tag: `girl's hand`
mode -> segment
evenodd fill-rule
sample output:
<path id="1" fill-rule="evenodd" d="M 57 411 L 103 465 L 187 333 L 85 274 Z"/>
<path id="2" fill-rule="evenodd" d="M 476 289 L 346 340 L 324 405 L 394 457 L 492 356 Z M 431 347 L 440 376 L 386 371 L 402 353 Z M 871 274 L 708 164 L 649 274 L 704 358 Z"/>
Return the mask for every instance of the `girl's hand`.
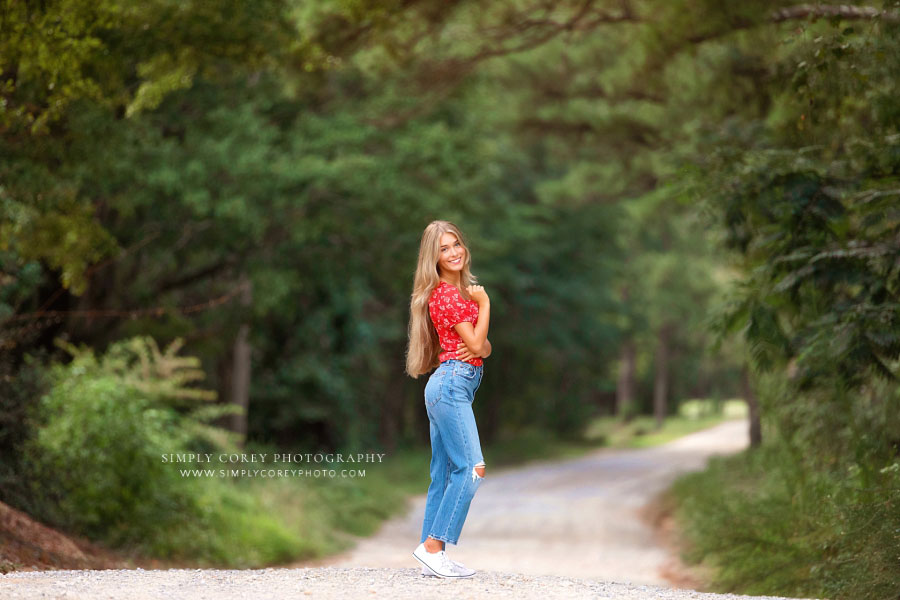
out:
<path id="1" fill-rule="evenodd" d="M 456 355 L 457 359 L 466 362 L 470 361 L 472 359 L 477 357 L 468 347 L 464 342 L 460 342 L 456 351 Z"/>
<path id="2" fill-rule="evenodd" d="M 487 294 L 484 290 L 483 286 L 479 285 L 471 285 L 466 288 L 469 295 L 472 300 L 476 302 L 480 305 L 485 303 L 489 303 L 489 298 Z"/>

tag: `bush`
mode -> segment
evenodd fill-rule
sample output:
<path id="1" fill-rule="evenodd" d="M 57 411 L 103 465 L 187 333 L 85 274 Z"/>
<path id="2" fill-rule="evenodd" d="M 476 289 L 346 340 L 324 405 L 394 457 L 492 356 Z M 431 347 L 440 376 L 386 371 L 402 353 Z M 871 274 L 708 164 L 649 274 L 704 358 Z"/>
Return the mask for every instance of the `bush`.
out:
<path id="1" fill-rule="evenodd" d="M 900 461 L 896 440 L 900 410 L 900 392 L 893 383 L 873 382 L 849 402 L 846 390 L 836 390 L 830 398 L 821 395 L 797 396 L 784 381 L 772 376 L 761 381 L 761 400 L 768 409 L 763 446 L 731 457 L 712 457 L 705 471 L 678 477 L 672 488 L 679 506 L 675 513 L 690 546 L 684 557 L 690 563 L 704 562 L 714 567 L 713 591 L 858 600 L 900 598 Z M 818 430 L 827 421 L 841 423 Z M 789 403 L 784 394 L 793 394 Z"/>
<path id="2" fill-rule="evenodd" d="M 180 476 L 180 468 L 194 468 L 200 465 L 163 463 L 162 454 L 236 450 L 230 434 L 207 423 L 235 409 L 207 403 L 215 398 L 211 392 L 190 387 L 188 383 L 201 377 L 195 358 L 175 356 L 181 342 L 176 341 L 161 353 L 151 338 L 136 338 L 113 345 L 102 359 L 95 358 L 92 352 L 62 344 L 75 358 L 69 365 L 55 365 L 51 370 L 52 388 L 40 401 L 34 418 L 38 429 L 25 447 L 27 463 L 32 467 L 32 488 L 39 519 L 115 547 L 157 557 L 184 558 L 233 564 L 255 564 L 260 560 L 276 560 L 289 556 L 297 540 L 282 531 L 281 524 L 263 511 L 255 497 L 223 480 Z"/>
<path id="3" fill-rule="evenodd" d="M 45 353 L 39 351 L 25 356 L 21 364 L 15 364 L 0 352 L 0 398 L 2 402 L 0 413 L 0 501 L 31 513 L 31 499 L 29 489 L 30 471 L 24 463 L 22 448 L 33 433 L 29 417 L 40 397 L 48 391 L 49 383 L 46 379 L 44 366 L 48 359 Z"/>

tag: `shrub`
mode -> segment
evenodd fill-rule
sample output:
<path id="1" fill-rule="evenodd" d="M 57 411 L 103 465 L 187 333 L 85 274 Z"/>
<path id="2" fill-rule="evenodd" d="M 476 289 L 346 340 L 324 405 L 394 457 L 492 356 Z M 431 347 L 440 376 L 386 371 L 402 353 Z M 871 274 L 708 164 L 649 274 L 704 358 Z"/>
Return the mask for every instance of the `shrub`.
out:
<path id="1" fill-rule="evenodd" d="M 110 545 L 160 557 L 189 557 L 217 562 L 241 561 L 241 556 L 272 560 L 288 556 L 292 538 L 281 532 L 280 524 L 260 510 L 255 497 L 223 480 L 181 476 L 179 467 L 194 468 L 200 465 L 163 463 L 162 454 L 198 452 L 229 452 L 237 449 L 230 433 L 208 424 L 211 420 L 234 411 L 234 407 L 211 404 L 215 394 L 188 385 L 202 377 L 197 358 L 175 356 L 181 344 L 178 339 L 161 353 L 152 338 L 139 337 L 114 344 L 100 360 L 91 352 L 57 342 L 75 357 L 69 365 L 56 365 L 50 370 L 51 390 L 41 398 L 34 418 L 38 429 L 26 447 L 26 459 L 32 469 L 32 490 L 40 519 Z"/>
<path id="2" fill-rule="evenodd" d="M 900 597 L 900 458 L 896 439 L 900 414 L 900 390 L 891 382 L 875 381 L 851 396 L 837 387 L 831 396 L 816 392 L 800 396 L 782 379 L 772 375 L 761 380 L 761 401 L 767 409 L 764 425 L 769 425 L 762 447 L 729 457 L 712 457 L 706 470 L 679 477 L 672 488 L 678 503 L 677 515 L 689 543 L 684 558 L 691 563 L 704 562 L 714 567 L 713 591 L 834 599 L 875 600 Z M 822 427 L 829 419 L 835 425 Z"/>

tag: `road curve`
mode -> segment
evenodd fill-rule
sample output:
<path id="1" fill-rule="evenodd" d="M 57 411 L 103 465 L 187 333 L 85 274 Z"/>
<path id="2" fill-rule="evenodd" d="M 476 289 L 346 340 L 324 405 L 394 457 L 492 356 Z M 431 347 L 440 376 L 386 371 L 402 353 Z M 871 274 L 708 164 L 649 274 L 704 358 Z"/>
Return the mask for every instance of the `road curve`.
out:
<path id="1" fill-rule="evenodd" d="M 491 468 L 488 456 L 486 477 L 474 498 L 457 546 L 447 545 L 447 554 L 477 570 L 492 570 L 533 575 L 552 575 L 660 586 L 670 586 L 659 572 L 673 561 L 670 551 L 661 545 L 648 524 L 639 517 L 639 511 L 680 473 L 701 469 L 711 455 L 734 453 L 747 447 L 749 440 L 747 420 L 730 420 L 655 447 L 636 449 L 599 449 L 579 458 L 561 461 L 534 462 L 521 467 L 501 470 Z M 425 501 L 424 493 L 414 498 L 407 514 L 386 522 L 375 536 L 360 540 L 354 549 L 317 565 L 348 567 L 408 567 L 418 565 L 410 554 L 419 541 Z"/>
<path id="2" fill-rule="evenodd" d="M 738 451 L 747 445 L 747 422 L 731 421 L 657 447 L 637 450 L 601 449 L 579 459 L 530 464 L 516 469 L 491 469 L 489 457 L 487 476 L 475 497 L 458 546 L 448 546 L 448 554 L 480 571 L 474 577 L 456 581 L 423 576 L 410 553 L 418 543 L 425 496 L 415 498 L 407 515 L 385 523 L 377 535 L 361 541 L 353 550 L 313 566 L 297 564 L 288 567 L 248 570 L 189 569 L 148 570 L 129 569 L 15 572 L 0 576 L 0 598 L 8 600 L 64 599 L 69 600 L 275 600 L 303 598 L 342 600 L 359 597 L 414 600 L 445 593 L 461 599 L 570 600 L 727 600 L 752 598 L 744 595 L 706 593 L 668 587 L 658 571 L 670 558 L 637 514 L 641 507 L 680 473 L 702 468 L 708 456 Z M 755 600 L 788 600 L 769 596 L 757 596 Z"/>

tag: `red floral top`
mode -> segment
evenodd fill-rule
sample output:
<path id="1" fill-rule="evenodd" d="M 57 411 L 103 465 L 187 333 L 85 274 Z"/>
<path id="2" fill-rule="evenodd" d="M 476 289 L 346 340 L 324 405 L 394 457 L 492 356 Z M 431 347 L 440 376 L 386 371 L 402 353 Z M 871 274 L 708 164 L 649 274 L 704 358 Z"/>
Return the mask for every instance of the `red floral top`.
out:
<path id="1" fill-rule="evenodd" d="M 472 322 L 473 326 L 477 324 L 479 309 L 478 303 L 472 300 L 465 300 L 458 289 L 453 285 L 442 280 L 432 292 L 428 303 L 430 317 L 436 329 L 442 351 L 439 356 L 439 362 L 443 362 L 449 359 L 455 359 L 458 344 L 464 342 L 454 328 L 455 324 L 465 321 Z M 466 362 L 475 366 L 483 365 L 483 358 L 475 357 Z"/>

